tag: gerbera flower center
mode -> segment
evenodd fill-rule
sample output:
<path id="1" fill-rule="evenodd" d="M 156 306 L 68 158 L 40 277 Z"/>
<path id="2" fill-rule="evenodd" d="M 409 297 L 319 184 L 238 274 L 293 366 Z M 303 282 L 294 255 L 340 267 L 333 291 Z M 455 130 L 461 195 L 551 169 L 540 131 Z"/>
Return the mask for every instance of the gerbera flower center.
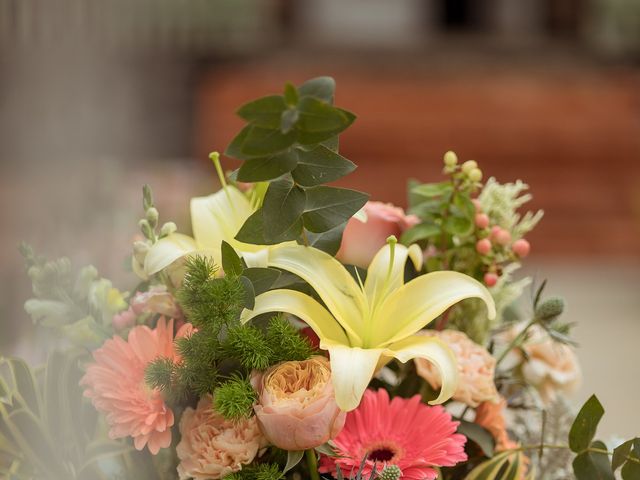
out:
<path id="1" fill-rule="evenodd" d="M 402 449 L 397 445 L 391 442 L 386 441 L 373 444 L 366 449 L 367 459 L 373 462 L 380 463 L 396 463 L 402 455 Z"/>

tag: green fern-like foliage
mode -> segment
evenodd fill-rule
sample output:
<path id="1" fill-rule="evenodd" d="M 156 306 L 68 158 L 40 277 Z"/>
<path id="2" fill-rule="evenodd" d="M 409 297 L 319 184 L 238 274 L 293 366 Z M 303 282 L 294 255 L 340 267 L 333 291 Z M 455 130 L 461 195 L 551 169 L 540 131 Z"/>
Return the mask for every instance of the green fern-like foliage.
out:
<path id="1" fill-rule="evenodd" d="M 144 376 L 149 387 L 162 389 L 170 401 L 179 402 L 193 396 L 213 394 L 216 407 L 226 418 L 235 419 L 251 414 L 255 393 L 246 379 L 252 370 L 263 370 L 277 363 L 287 360 L 305 360 L 314 353 L 314 349 L 282 315 L 273 316 L 264 327 L 240 324 L 239 318 L 246 301 L 246 290 L 239 276 L 230 274 L 222 278 L 216 276 L 218 268 L 210 258 L 195 256 L 186 261 L 186 271 L 183 284 L 177 293 L 177 297 L 188 321 L 192 323 L 196 329 L 191 335 L 178 339 L 175 344 L 182 360 L 177 362 L 164 358 L 157 359 L 148 366 Z"/>
<path id="2" fill-rule="evenodd" d="M 223 480 L 279 480 L 285 478 L 279 466 L 275 464 L 260 464 L 256 465 L 252 465 L 244 468 L 241 471 L 225 476 Z"/>

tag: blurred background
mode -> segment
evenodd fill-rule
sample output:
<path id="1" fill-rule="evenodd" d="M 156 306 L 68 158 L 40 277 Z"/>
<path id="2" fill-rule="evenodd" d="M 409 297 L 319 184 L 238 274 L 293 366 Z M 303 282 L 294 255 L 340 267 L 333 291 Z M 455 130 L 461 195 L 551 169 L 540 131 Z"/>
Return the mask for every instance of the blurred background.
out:
<path id="1" fill-rule="evenodd" d="M 91 263 L 124 290 L 136 283 L 124 265 L 141 211 L 141 184 L 152 185 L 162 221 L 175 220 L 182 231 L 189 231 L 188 200 L 217 189 L 214 170 L 206 157 L 211 150 L 223 150 L 243 123 L 233 115 L 239 104 L 259 96 L 280 91 L 286 81 L 297 83 L 316 75 L 332 75 L 337 81 L 337 103 L 360 117 L 341 139 L 341 152 L 360 166 L 344 183 L 372 194 L 373 199 L 405 205 L 406 178 L 410 175 L 424 181 L 438 181 L 445 150 L 454 149 L 462 159 L 476 159 L 485 173 L 505 182 L 520 178 L 530 184 L 534 198 L 531 209 L 544 208 L 545 218 L 530 238 L 534 251 L 522 273 L 549 280 L 548 293 L 565 296 L 569 305 L 566 318 L 580 323 L 574 330 L 586 379 L 574 398 L 579 405 L 594 391 L 608 409 L 601 432 L 628 437 L 638 433 L 640 318 L 640 0 L 234 0 L 0 0 L 0 354 L 20 354 L 37 363 L 45 354 L 22 307 L 31 290 L 17 246 L 23 239 L 47 257 L 69 256 L 77 266 Z M 225 169 L 235 164 L 225 158 Z"/>

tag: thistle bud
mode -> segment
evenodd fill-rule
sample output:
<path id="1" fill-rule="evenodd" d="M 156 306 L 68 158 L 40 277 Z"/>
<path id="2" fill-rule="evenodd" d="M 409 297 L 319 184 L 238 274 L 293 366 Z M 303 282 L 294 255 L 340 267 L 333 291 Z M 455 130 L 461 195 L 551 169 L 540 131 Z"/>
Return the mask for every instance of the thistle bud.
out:
<path id="1" fill-rule="evenodd" d="M 559 297 L 553 297 L 544 301 L 538 305 L 535 311 L 535 317 L 543 321 L 549 321 L 562 314 L 564 310 L 565 304 L 564 300 Z"/>
<path id="2" fill-rule="evenodd" d="M 160 232 L 160 236 L 163 237 L 170 235 L 176 232 L 177 231 L 177 227 L 175 223 L 173 222 L 165 222 L 161 228 Z"/>
<path id="3" fill-rule="evenodd" d="M 457 155 L 452 151 L 447 151 L 444 155 L 444 162 L 445 166 L 449 167 L 453 167 L 457 164 L 458 160 Z"/>
<path id="4" fill-rule="evenodd" d="M 146 218 L 152 228 L 154 228 L 157 226 L 158 222 L 159 215 L 158 210 L 154 207 L 150 207 L 150 208 L 146 210 Z"/>
<path id="5" fill-rule="evenodd" d="M 478 166 L 477 162 L 473 160 L 468 160 L 463 163 L 461 169 L 462 167 L 462 172 L 468 175 L 472 170 L 477 168 Z"/>

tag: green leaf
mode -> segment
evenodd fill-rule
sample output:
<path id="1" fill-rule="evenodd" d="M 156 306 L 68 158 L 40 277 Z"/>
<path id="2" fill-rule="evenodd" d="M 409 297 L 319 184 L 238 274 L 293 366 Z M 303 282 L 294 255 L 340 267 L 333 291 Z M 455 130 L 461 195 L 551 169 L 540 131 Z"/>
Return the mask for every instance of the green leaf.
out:
<path id="1" fill-rule="evenodd" d="M 245 276 L 240 276 L 239 280 L 243 287 L 244 291 L 244 302 L 243 304 L 244 308 L 251 310 L 255 307 L 255 300 L 256 294 L 252 283 L 250 279 Z"/>
<path id="2" fill-rule="evenodd" d="M 299 118 L 299 111 L 294 108 L 289 108 L 282 113 L 281 118 L 280 129 L 283 134 L 286 134 L 292 130 L 295 126 Z"/>
<path id="3" fill-rule="evenodd" d="M 256 157 L 272 155 L 283 151 L 290 147 L 296 140 L 296 135 L 294 131 L 284 134 L 278 129 L 270 129 L 257 126 L 251 126 L 247 132 L 240 149 L 243 155 Z"/>
<path id="4" fill-rule="evenodd" d="M 494 453 L 495 442 L 491 433 L 479 425 L 475 423 L 462 420 L 458 428 L 458 433 L 460 433 L 478 445 L 486 457 L 492 457 Z"/>
<path id="5" fill-rule="evenodd" d="M 305 187 L 309 187 L 331 182 L 340 178 L 350 173 L 356 169 L 356 165 L 344 157 L 334 152 L 325 146 L 320 145 L 309 151 L 299 150 L 297 167 L 292 172 L 293 177 L 297 183 Z"/>
<path id="6" fill-rule="evenodd" d="M 456 216 L 450 216 L 445 219 L 443 226 L 444 230 L 453 235 L 460 236 L 465 236 L 471 233 L 473 229 L 473 222 L 468 219 L 464 217 Z"/>
<path id="7" fill-rule="evenodd" d="M 22 359 L 16 358 L 9 359 L 16 383 L 16 389 L 20 396 L 25 401 L 25 406 L 29 408 L 36 416 L 40 416 L 40 403 L 36 387 L 36 383 L 30 368 L 28 366 Z"/>
<path id="8" fill-rule="evenodd" d="M 441 234 L 440 227 L 434 223 L 420 223 L 410 228 L 402 233 L 400 240 L 401 244 L 409 245 L 418 241 L 437 236 Z"/>
<path id="9" fill-rule="evenodd" d="M 308 237 L 309 245 L 325 252 L 333 256 L 337 253 L 340 247 L 346 223 L 343 223 L 323 233 L 316 233 L 310 232 L 307 237 Z"/>
<path id="10" fill-rule="evenodd" d="M 476 211 L 475 206 L 468 195 L 463 193 L 456 193 L 453 198 L 453 204 L 462 215 L 470 221 L 473 222 L 475 217 Z"/>
<path id="11" fill-rule="evenodd" d="M 301 450 L 302 451 L 287 451 L 287 462 L 282 473 L 284 474 L 294 468 L 302 459 L 304 455 L 305 451 Z"/>
<path id="12" fill-rule="evenodd" d="M 622 468 L 621 473 L 623 480 L 636 480 L 640 479 L 640 438 L 635 438 L 633 441 L 633 448 L 632 452 L 628 456 L 630 457 Z"/>
<path id="13" fill-rule="evenodd" d="M 595 395 L 592 395 L 582 407 L 572 425 L 569 435 L 569 445 L 571 450 L 576 453 L 580 453 L 588 447 L 596 433 L 598 424 L 604 413 L 604 409 Z"/>
<path id="14" fill-rule="evenodd" d="M 280 237 L 286 232 L 296 225 L 305 209 L 305 205 L 306 195 L 304 190 L 296 185 L 290 177 L 287 176 L 270 183 L 263 202 L 263 209 L 264 232 L 266 240 L 273 240 Z M 297 232 L 292 239 L 297 238 L 301 232 Z"/>
<path id="15" fill-rule="evenodd" d="M 310 133 L 331 132 L 344 129 L 350 124 L 348 116 L 343 113 L 340 109 L 313 97 L 305 97 L 301 99 L 297 108 L 300 114 L 298 127 L 301 131 Z"/>
<path id="16" fill-rule="evenodd" d="M 314 448 L 318 453 L 331 457 L 335 457 L 338 455 L 337 454 L 336 450 L 332 447 L 331 443 L 328 442 Z"/>
<path id="17" fill-rule="evenodd" d="M 306 189 L 307 197 L 307 201 L 304 216 L 303 214 L 304 225 L 309 231 L 319 233 L 327 231 L 349 220 L 356 212 L 362 208 L 368 199 L 368 195 L 357 191 L 342 188 L 323 186 L 318 186 Z"/>
<path id="18" fill-rule="evenodd" d="M 247 137 L 249 131 L 252 127 L 251 125 L 247 125 L 237 134 L 228 146 L 224 153 L 225 155 L 233 158 L 242 159 L 246 158 L 246 155 L 242 153 L 241 148 Z"/>
<path id="19" fill-rule="evenodd" d="M 326 147 L 330 150 L 335 153 L 339 153 L 339 137 L 340 136 L 336 135 L 324 141 L 319 145 L 322 145 Z"/>
<path id="20" fill-rule="evenodd" d="M 633 445 L 634 439 L 632 439 L 625 442 L 614 449 L 612 460 L 612 468 L 614 472 L 616 470 L 625 463 L 626 459 L 630 452 Z"/>
<path id="21" fill-rule="evenodd" d="M 439 197 L 450 194 L 453 190 L 453 186 L 451 182 L 447 181 L 445 182 L 424 184 L 418 185 L 414 187 L 410 190 L 412 194 L 421 196 L 426 198 Z"/>
<path id="22" fill-rule="evenodd" d="M 232 246 L 223 240 L 221 244 L 222 266 L 224 271 L 226 275 L 238 276 L 242 275 L 244 267 L 243 266 L 242 261 L 237 253 Z"/>
<path id="23" fill-rule="evenodd" d="M 248 103 L 242 106 L 237 110 L 237 114 L 242 118 L 251 123 L 258 126 L 272 129 L 280 127 L 281 116 L 283 111 L 287 108 L 284 97 L 279 95 L 272 95 L 263 97 Z"/>
<path id="24" fill-rule="evenodd" d="M 336 85 L 335 81 L 332 77 L 326 76 L 321 76 L 309 80 L 305 82 L 297 89 L 300 96 L 311 96 L 332 104 Z"/>
<path id="25" fill-rule="evenodd" d="M 290 83 L 286 83 L 284 91 L 284 100 L 287 106 L 294 106 L 298 103 L 299 97 L 298 92 L 295 86 Z"/>
<path id="26" fill-rule="evenodd" d="M 262 268 L 256 267 L 254 268 L 249 268 L 244 270 L 243 275 L 249 279 L 253 285 L 255 295 L 258 295 L 267 291 L 268 291 L 279 278 L 281 274 L 281 271 L 271 268 Z"/>
<path id="27" fill-rule="evenodd" d="M 615 480 L 612 468 L 607 454 L 588 451 L 584 451 L 576 456 L 572 464 L 574 473 L 577 480 Z M 597 441 L 590 444 L 594 448 L 607 450 L 606 446 L 603 442 Z"/>
<path id="28" fill-rule="evenodd" d="M 239 168 L 236 179 L 243 182 L 257 182 L 271 180 L 279 177 L 295 169 L 298 162 L 298 155 L 297 150 L 293 149 L 272 156 L 245 160 L 242 166 Z"/>
<path id="29" fill-rule="evenodd" d="M 263 221 L 262 210 L 261 208 L 256 211 L 247 219 L 238 232 L 234 238 L 240 242 L 259 245 L 266 245 L 267 243 L 264 237 L 264 228 Z"/>
<path id="30" fill-rule="evenodd" d="M 488 460 L 479 464 L 465 477 L 465 480 L 495 480 L 498 474 L 505 464 L 510 461 L 511 458 L 518 454 L 518 452 L 505 451 L 495 455 L 495 456 Z"/>

